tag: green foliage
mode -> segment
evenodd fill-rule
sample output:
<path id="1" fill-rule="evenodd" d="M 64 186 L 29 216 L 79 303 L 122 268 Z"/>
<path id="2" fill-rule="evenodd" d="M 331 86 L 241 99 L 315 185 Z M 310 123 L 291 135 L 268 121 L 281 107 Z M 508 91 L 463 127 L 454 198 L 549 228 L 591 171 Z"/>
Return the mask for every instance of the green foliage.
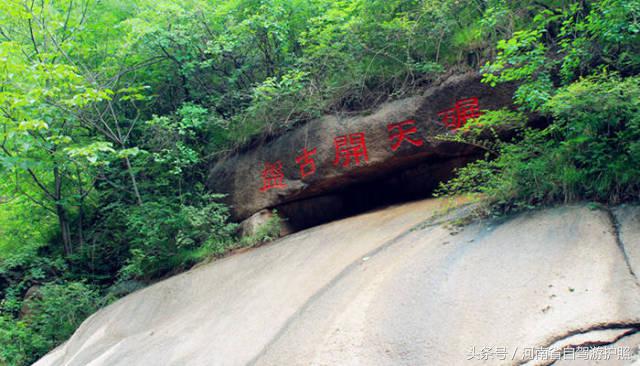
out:
<path id="1" fill-rule="evenodd" d="M 280 237 L 281 230 L 282 224 L 282 218 L 276 213 L 278 212 L 274 210 L 268 220 L 261 225 L 256 230 L 252 235 L 244 236 L 241 240 L 241 246 L 252 246 L 272 241 Z"/>
<path id="2" fill-rule="evenodd" d="M 502 213 L 545 204 L 583 199 L 612 203 L 636 199 L 640 188 L 638 116 L 639 79 L 636 75 L 640 70 L 640 28 L 636 14 L 640 6 L 640 1 L 600 0 L 602 1 L 568 3 L 560 9 L 553 4 L 537 15 L 527 27 L 514 33 L 510 39 L 498 41 L 496 58 L 484 66 L 484 82 L 493 85 L 504 82 L 521 82 L 513 98 L 523 111 L 535 112 L 553 120 L 546 128 L 537 129 L 515 125 L 502 115 L 491 113 L 515 128 L 515 138 L 503 142 L 492 128 L 489 132 L 479 123 L 469 124 L 472 130 L 455 137 L 456 141 L 482 147 L 489 145 L 492 156 L 461 169 L 456 178 L 441 187 L 440 194 L 471 194 L 483 203 L 482 207 L 489 213 Z M 489 140 L 481 139 L 479 145 L 478 136 L 489 136 Z"/>
<path id="3" fill-rule="evenodd" d="M 562 88 L 543 106 L 543 110 L 554 117 L 554 123 L 543 129 L 522 128 L 520 139 L 500 142 L 498 158 L 478 161 L 461 169 L 456 178 L 441 187 L 441 194 L 478 194 L 487 212 L 496 214 L 533 207 L 542 204 L 580 200 L 590 200 L 613 203 L 636 199 L 640 193 L 640 83 L 640 77 L 623 78 L 605 75 L 586 78 Z"/>
<path id="4" fill-rule="evenodd" d="M 235 231 L 236 225 L 228 223 L 228 207 L 214 200 L 222 197 L 218 195 L 210 196 L 204 195 L 202 204 L 196 205 L 184 205 L 166 200 L 146 203 L 139 207 L 135 207 L 127 216 L 127 231 L 126 235 L 131 241 L 130 258 L 120 272 L 120 279 L 143 278 L 147 279 L 165 274 L 172 270 L 180 269 L 212 255 L 219 255 L 223 253 L 232 245 Z"/>
<path id="5" fill-rule="evenodd" d="M 31 202 L 28 198 L 18 195 L 11 196 L 12 192 L 9 190 L 4 190 L 0 189 L 0 197 L 6 194 L 6 201 L 0 204 L 0 245 L 0 262 L 7 259 L 12 256 L 21 255 L 23 252 L 31 254 L 36 249 L 45 245 L 51 237 L 53 233 L 52 227 L 54 223 L 54 219 L 50 213 Z"/>
<path id="6" fill-rule="evenodd" d="M 436 140 L 461 143 L 471 145 L 479 148 L 485 151 L 492 156 L 497 156 L 501 147 L 504 142 L 501 136 L 510 136 L 516 131 L 521 130 L 526 124 L 526 116 L 521 112 L 517 112 L 505 109 L 500 110 L 484 111 L 480 117 L 470 120 L 462 127 L 453 133 L 436 136 Z"/>
<path id="7" fill-rule="evenodd" d="M 561 151 L 568 166 L 575 169 L 575 173 L 579 178 L 580 187 L 576 187 L 572 195 L 593 198 L 602 201 L 620 202 L 637 196 L 640 188 L 640 117 L 637 113 L 640 109 L 640 77 L 623 78 L 602 76 L 585 79 L 563 88 L 544 107 L 554 118 L 562 136 Z"/>
<path id="8" fill-rule="evenodd" d="M 530 26 L 514 33 L 512 37 L 506 40 L 500 40 L 497 45 L 498 52 L 495 60 L 486 63 L 483 69 L 484 73 L 483 81 L 493 86 L 500 82 L 519 81 L 523 82 L 516 94 L 516 101 L 522 106 L 532 111 L 538 111 L 552 95 L 555 86 L 554 79 L 566 84 L 588 75 L 594 71 L 615 70 L 624 74 L 636 74 L 640 69 L 640 21 L 635 15 L 640 7 L 640 0 L 602 0 L 601 1 L 568 3 L 565 8 L 547 9 L 539 13 L 533 20 Z"/>
<path id="9" fill-rule="evenodd" d="M 95 311 L 101 304 L 99 293 L 94 289 L 82 283 L 76 282 L 70 282 L 65 284 L 59 284 L 49 283 L 37 289 L 35 294 L 23 303 L 23 315 L 17 320 L 5 315 L 0 315 L 0 364 L 7 365 L 18 365 L 29 364 L 35 361 L 49 350 L 55 347 L 67 339 L 85 318 Z"/>
<path id="10" fill-rule="evenodd" d="M 515 98 L 523 111 L 491 111 L 444 140 L 472 144 L 486 150 L 489 158 L 466 167 L 442 192 L 478 192 L 499 208 L 527 207 L 538 203 L 585 198 L 618 202 L 637 194 L 638 175 L 637 76 L 639 66 L 639 0 L 560 1 L 378 0 L 218 0 L 50 1 L 0 0 L 0 221 L 1 364 L 25 365 L 59 342 L 108 293 L 123 294 L 161 276 L 179 271 L 207 257 L 220 255 L 238 245 L 252 245 L 277 238 L 281 221 L 276 216 L 253 236 L 237 243 L 227 208 L 204 188 L 211 162 L 229 152 L 281 132 L 327 112 L 367 110 L 388 99 L 420 92 L 421 88 L 446 73 L 475 70 L 483 63 L 486 83 L 521 82 Z M 524 111 L 532 111 L 555 120 L 542 131 L 523 127 Z M 41 285 L 43 296 L 28 301 L 34 309 L 27 318 L 21 314 L 27 290 Z M 59 309 L 65 301 L 78 303 L 78 319 L 71 319 Z"/>

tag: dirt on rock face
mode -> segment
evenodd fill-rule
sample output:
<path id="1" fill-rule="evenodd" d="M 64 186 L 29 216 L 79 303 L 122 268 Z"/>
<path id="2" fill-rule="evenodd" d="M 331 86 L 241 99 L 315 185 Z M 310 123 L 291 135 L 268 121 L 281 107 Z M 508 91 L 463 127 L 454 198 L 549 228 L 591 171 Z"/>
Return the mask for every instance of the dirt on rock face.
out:
<path id="1" fill-rule="evenodd" d="M 326 195 L 334 197 L 333 206 L 350 207 L 354 201 L 384 196 L 392 186 L 397 191 L 422 192 L 422 198 L 442 180 L 449 177 L 453 169 L 475 158 L 478 151 L 469 146 L 433 140 L 436 135 L 449 132 L 480 111 L 513 108 L 512 99 L 515 85 L 503 85 L 492 88 L 480 82 L 481 77 L 475 73 L 451 77 L 439 85 L 426 90 L 422 95 L 395 101 L 381 106 L 373 113 L 365 116 L 347 117 L 331 115 L 312 121 L 261 146 L 217 162 L 211 169 L 207 185 L 211 191 L 227 194 L 235 220 L 243 220 L 265 208 L 279 207 L 284 204 Z M 364 192 L 349 192 L 349 188 L 361 184 L 370 185 Z M 321 217 L 302 218 L 308 228 L 315 221 L 322 222 Z M 285 206 L 282 211 L 293 211 Z M 313 201 L 302 205 L 314 205 Z M 419 198 L 413 195 L 406 199 Z"/>

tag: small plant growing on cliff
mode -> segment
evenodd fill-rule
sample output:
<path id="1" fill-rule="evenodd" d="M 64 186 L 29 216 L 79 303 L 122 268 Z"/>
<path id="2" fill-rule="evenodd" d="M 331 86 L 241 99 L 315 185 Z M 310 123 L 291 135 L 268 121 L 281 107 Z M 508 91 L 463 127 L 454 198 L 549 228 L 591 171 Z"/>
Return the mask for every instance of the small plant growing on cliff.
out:
<path id="1" fill-rule="evenodd" d="M 241 239 L 241 246 L 252 246 L 269 242 L 274 240 L 280 237 L 281 228 L 282 226 L 282 218 L 278 215 L 277 211 L 274 210 L 272 215 L 257 229 L 253 235 L 246 236 Z"/>
<path id="2" fill-rule="evenodd" d="M 453 133 L 448 133 L 436 136 L 435 139 L 441 141 L 456 142 L 474 146 L 483 150 L 488 154 L 494 157 L 498 155 L 500 148 L 506 139 L 510 139 L 519 134 L 525 126 L 526 120 L 526 116 L 521 112 L 513 111 L 505 109 L 490 111 L 484 111 L 480 117 L 470 120 L 462 127 Z"/>

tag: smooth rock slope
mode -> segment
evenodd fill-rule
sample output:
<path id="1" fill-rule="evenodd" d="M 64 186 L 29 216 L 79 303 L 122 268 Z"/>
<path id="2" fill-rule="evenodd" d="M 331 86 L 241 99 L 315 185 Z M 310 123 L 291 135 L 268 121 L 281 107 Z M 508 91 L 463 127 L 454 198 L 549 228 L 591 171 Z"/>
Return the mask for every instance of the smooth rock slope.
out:
<path id="1" fill-rule="evenodd" d="M 447 228 L 445 216 L 432 217 L 444 203 L 436 200 L 425 200 L 364 214 L 297 233 L 266 246 L 217 261 L 169 279 L 124 298 L 91 316 L 68 342 L 39 361 L 36 365 L 312 365 L 514 365 L 518 364 L 625 365 L 634 363 L 640 334 L 640 285 L 635 275 L 640 268 L 640 208 L 624 206 L 611 211 L 580 206 L 569 206 L 528 213 L 500 222 L 480 222 L 459 230 Z M 528 360 L 532 349 L 576 347 L 580 345 L 604 345 L 627 351 L 624 355 L 610 354 L 609 360 Z M 592 358 L 602 357 L 592 349 Z"/>

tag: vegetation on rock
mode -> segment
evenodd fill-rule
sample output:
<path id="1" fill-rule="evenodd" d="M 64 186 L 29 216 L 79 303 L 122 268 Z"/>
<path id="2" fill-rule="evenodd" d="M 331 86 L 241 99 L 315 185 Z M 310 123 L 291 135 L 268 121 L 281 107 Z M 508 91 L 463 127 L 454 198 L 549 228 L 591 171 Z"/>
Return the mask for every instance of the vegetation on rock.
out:
<path id="1" fill-rule="evenodd" d="M 482 214 L 498 214 L 552 203 L 590 200 L 613 204 L 637 199 L 640 193 L 640 88 L 640 1 L 612 1 L 574 3 L 563 9 L 549 9 L 536 16 L 526 30 L 515 32 L 511 38 L 497 43 L 497 57 L 483 67 L 484 81 L 493 84 L 516 80 L 522 83 L 514 96 L 522 111 L 546 116 L 550 122 L 542 128 L 526 126 L 522 112 L 491 111 L 466 126 L 453 140 L 483 147 L 487 152 L 487 158 L 469 165 L 459 171 L 456 178 L 442 185 L 440 194 L 470 194 L 480 199 Z M 496 132 L 507 128 L 514 130 L 507 140 L 501 140 Z"/>

